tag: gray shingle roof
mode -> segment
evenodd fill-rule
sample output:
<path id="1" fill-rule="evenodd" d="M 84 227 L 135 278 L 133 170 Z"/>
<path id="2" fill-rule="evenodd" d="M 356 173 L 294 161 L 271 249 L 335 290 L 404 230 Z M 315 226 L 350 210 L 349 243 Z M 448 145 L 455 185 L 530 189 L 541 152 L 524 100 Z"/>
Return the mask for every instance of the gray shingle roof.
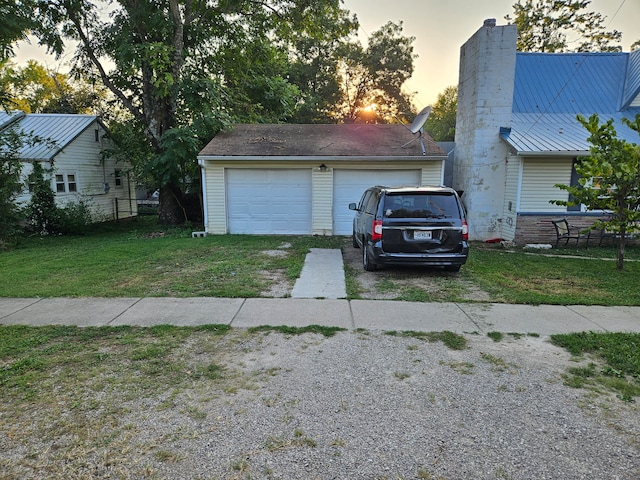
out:
<path id="1" fill-rule="evenodd" d="M 201 157 L 343 157 L 407 157 L 424 158 L 417 136 L 412 134 L 404 125 L 352 124 L 345 125 L 325 124 L 241 124 L 228 131 L 216 135 L 200 153 Z M 423 139 L 427 157 L 446 157 L 446 153 L 425 133 Z M 407 142 L 413 142 L 408 145 L 403 148 Z"/>

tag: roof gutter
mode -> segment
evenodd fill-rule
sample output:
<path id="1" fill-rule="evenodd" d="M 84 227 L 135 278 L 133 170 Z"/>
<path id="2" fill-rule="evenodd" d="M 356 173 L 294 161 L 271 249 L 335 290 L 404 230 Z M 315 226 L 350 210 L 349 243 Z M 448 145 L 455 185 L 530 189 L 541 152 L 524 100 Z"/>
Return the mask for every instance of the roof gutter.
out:
<path id="1" fill-rule="evenodd" d="M 526 157 L 566 157 L 573 158 L 583 156 L 589 156 L 591 152 L 587 150 L 585 151 L 516 151 L 515 154 L 519 156 Z"/>
<path id="2" fill-rule="evenodd" d="M 440 161 L 448 159 L 448 155 L 428 156 L 252 156 L 230 155 L 198 155 L 198 162 L 202 167 L 202 162 L 209 161 L 255 161 L 262 162 L 275 161 L 298 162 L 325 162 L 329 161 L 334 162 L 362 161 L 377 162 L 402 161 L 418 162 L 431 161 Z"/>

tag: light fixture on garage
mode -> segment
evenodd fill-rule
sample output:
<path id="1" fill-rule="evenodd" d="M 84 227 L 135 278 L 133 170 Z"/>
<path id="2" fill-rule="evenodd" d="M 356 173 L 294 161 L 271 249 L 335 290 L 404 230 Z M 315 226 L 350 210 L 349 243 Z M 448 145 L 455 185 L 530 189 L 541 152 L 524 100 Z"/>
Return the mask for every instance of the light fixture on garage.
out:
<path id="1" fill-rule="evenodd" d="M 404 148 L 413 143 L 416 139 L 420 141 L 422 151 L 422 155 L 426 155 L 426 151 L 423 140 L 424 124 L 429 116 L 431 112 L 431 106 L 427 106 L 417 114 L 410 127 L 406 127 L 415 135 L 417 132 L 419 136 L 406 143 L 401 147 Z"/>
<path id="2" fill-rule="evenodd" d="M 321 172 L 326 172 L 328 168 L 327 167 L 323 162 L 319 167 L 318 167 Z"/>

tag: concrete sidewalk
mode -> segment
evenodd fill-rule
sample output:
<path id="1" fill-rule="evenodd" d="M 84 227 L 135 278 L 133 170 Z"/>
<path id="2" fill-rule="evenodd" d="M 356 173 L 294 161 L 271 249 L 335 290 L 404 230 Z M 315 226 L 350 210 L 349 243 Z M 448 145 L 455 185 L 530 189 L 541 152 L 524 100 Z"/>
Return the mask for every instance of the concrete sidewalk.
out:
<path id="1" fill-rule="evenodd" d="M 165 324 L 188 326 L 208 324 L 225 324 L 241 328 L 265 325 L 302 327 L 310 325 L 334 326 L 349 329 L 435 331 L 449 330 L 457 333 L 498 331 L 509 333 L 536 333 L 542 335 L 583 331 L 625 331 L 640 332 L 640 307 L 561 306 L 543 305 L 538 306 L 489 303 L 426 303 L 372 300 L 346 300 L 344 268 L 340 249 L 311 249 L 306 258 L 301 274 L 292 291 L 292 298 L 214 298 L 208 297 L 186 298 L 149 297 L 141 298 L 0 298 L 0 324 L 103 326 L 133 325 L 146 326 Z"/>
<path id="2" fill-rule="evenodd" d="M 315 324 L 349 329 L 439 331 L 447 330 L 459 333 L 498 331 L 508 333 L 536 333 L 542 335 L 583 331 L 603 331 L 640 332 L 640 307 L 563 306 L 545 305 L 536 306 L 489 303 L 426 303 L 367 300 L 286 298 L 146 298 L 0 298 L 0 323 L 7 325 L 52 325 L 107 326 L 129 325 L 148 326 L 164 324 L 187 326 L 210 324 L 224 324 L 241 328 L 264 325 L 282 325 L 300 327 Z"/>

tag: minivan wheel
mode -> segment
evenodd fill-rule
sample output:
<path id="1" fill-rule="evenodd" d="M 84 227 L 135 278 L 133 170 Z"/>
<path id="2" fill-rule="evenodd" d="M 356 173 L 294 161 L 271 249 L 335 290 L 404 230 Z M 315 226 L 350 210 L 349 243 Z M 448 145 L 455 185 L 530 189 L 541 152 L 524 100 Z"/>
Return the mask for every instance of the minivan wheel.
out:
<path id="1" fill-rule="evenodd" d="M 365 271 L 373 271 L 377 270 L 377 265 L 373 262 L 371 260 L 366 244 L 362 247 L 363 253 L 363 267 Z"/>
<path id="2" fill-rule="evenodd" d="M 360 248 L 360 247 L 357 241 L 355 231 L 353 231 L 352 236 L 352 246 L 355 248 Z"/>

